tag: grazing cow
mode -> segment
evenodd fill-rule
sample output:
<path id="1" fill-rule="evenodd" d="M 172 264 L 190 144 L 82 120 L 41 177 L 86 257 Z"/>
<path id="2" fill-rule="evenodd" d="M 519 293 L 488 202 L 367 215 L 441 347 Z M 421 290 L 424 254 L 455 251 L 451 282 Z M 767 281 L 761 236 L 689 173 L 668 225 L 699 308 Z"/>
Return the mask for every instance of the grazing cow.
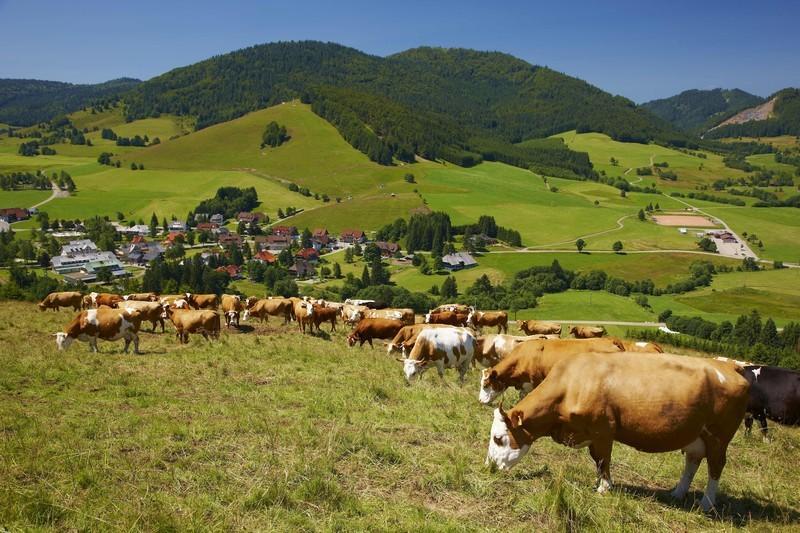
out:
<path id="1" fill-rule="evenodd" d="M 163 295 L 159 297 L 158 301 L 163 305 L 168 306 L 180 300 L 185 302 L 188 309 L 188 303 L 186 299 L 186 294 L 174 294 L 172 295 Z"/>
<path id="2" fill-rule="evenodd" d="M 205 309 L 216 310 L 219 306 L 219 297 L 215 294 L 199 294 L 185 293 L 185 299 L 193 309 Z"/>
<path id="3" fill-rule="evenodd" d="M 422 375 L 432 363 L 436 366 L 439 376 L 443 381 L 445 368 L 457 368 L 459 373 L 459 381 L 463 384 L 465 375 L 468 370 L 477 348 L 477 340 L 473 332 L 467 328 L 454 328 L 439 328 L 427 329 L 420 332 L 413 348 L 406 359 L 397 359 L 403 363 L 403 369 L 406 380 L 411 383 L 413 379 Z"/>
<path id="4" fill-rule="evenodd" d="M 681 450 L 685 453 L 685 467 L 681 478 L 671 495 L 678 499 L 684 498 L 703 457 L 707 459 L 709 480 L 700 506 L 707 511 L 714 507 L 720 476 L 725 464 L 727 448 L 744 416 L 748 397 L 748 383 L 732 364 L 707 359 L 665 354 L 661 357 L 643 357 L 639 354 L 622 352 L 599 357 L 595 354 L 582 354 L 561 360 L 534 391 L 506 413 L 501 406 L 494 411 L 486 462 L 494 462 L 501 470 L 510 469 L 526 454 L 537 439 L 548 436 L 558 443 L 575 448 L 587 446 L 597 468 L 598 478 L 597 492 L 602 493 L 611 488 L 610 464 L 613 443 L 617 441 L 645 452 L 654 453 Z"/>
<path id="5" fill-rule="evenodd" d="M 141 314 L 141 321 L 150 321 L 152 326 L 152 332 L 155 332 L 157 324 L 161 324 L 162 332 L 163 334 L 165 331 L 165 321 L 163 315 L 163 308 L 159 302 L 155 302 L 132 300 L 118 302 L 118 308 L 121 309 L 138 310 Z"/>
<path id="6" fill-rule="evenodd" d="M 621 341 L 611 338 L 604 339 L 584 339 L 531 340 L 520 345 L 493 367 L 482 371 L 480 386 L 479 401 L 485 404 L 490 403 L 508 387 L 519 389 L 521 398 L 541 382 L 552 367 L 562 359 L 574 355 L 588 352 L 597 353 L 611 353 L 625 351 Z"/>
<path id="7" fill-rule="evenodd" d="M 176 338 L 182 343 L 188 343 L 189 333 L 200 333 L 207 341 L 210 337 L 218 340 L 220 332 L 220 319 L 217 311 L 207 310 L 196 310 L 167 307 L 164 313 L 164 317 L 171 320 L 176 329 Z"/>
<path id="8" fill-rule="evenodd" d="M 152 292 L 146 293 L 134 293 L 123 295 L 123 300 L 126 301 L 157 302 L 159 301 L 159 297 L 156 293 Z"/>
<path id="9" fill-rule="evenodd" d="M 345 304 L 341 307 L 340 312 L 343 321 L 347 324 L 352 326 L 357 323 L 363 318 L 365 317 L 365 313 L 370 309 L 366 306 L 348 303 L 350 300 L 346 300 Z"/>
<path id="10" fill-rule="evenodd" d="M 748 435 L 751 431 L 754 418 L 759 422 L 763 440 L 767 440 L 768 434 L 767 419 L 786 425 L 800 425 L 800 372 L 778 367 L 767 366 L 748 365 L 744 367 L 744 376 L 750 384 L 749 396 L 745 421 L 745 430 Z"/>
<path id="11" fill-rule="evenodd" d="M 579 339 L 598 338 L 604 336 L 606 332 L 603 327 L 579 326 L 572 326 L 569 331 L 569 332 L 574 338 Z"/>
<path id="12" fill-rule="evenodd" d="M 288 324 L 292 316 L 292 309 L 293 301 L 287 298 L 270 298 L 262 299 L 251 297 L 247 299 L 247 308 L 244 312 L 243 319 L 247 320 L 252 316 L 260 319 L 262 323 L 268 320 L 269 315 L 281 317 L 280 316 L 284 317 L 284 324 Z"/>
<path id="13" fill-rule="evenodd" d="M 320 305 L 316 304 L 312 304 L 313 311 L 311 314 L 311 321 L 318 333 L 320 330 L 320 324 L 324 322 L 331 322 L 331 332 L 335 332 L 336 321 L 339 311 L 337 308 Z"/>
<path id="14" fill-rule="evenodd" d="M 429 312 L 433 314 L 447 311 L 460 313 L 463 314 L 467 314 L 474 310 L 470 306 L 454 303 L 444 304 L 438 306 Z"/>
<path id="15" fill-rule="evenodd" d="M 122 310 L 104 307 L 97 309 L 84 310 L 78 313 L 66 327 L 65 331 L 55 333 L 57 349 L 66 350 L 75 339 L 89 343 L 91 352 L 99 352 L 97 344 L 98 339 L 113 341 L 125 339 L 124 351 L 126 354 L 132 341 L 134 345 L 134 353 L 139 354 L 139 343 L 138 332 L 141 320 L 139 311 L 126 309 Z"/>
<path id="16" fill-rule="evenodd" d="M 387 354 L 390 355 L 395 352 L 406 354 L 412 349 L 419 333 L 424 329 L 446 327 L 452 327 L 452 326 L 441 324 L 415 324 L 406 326 L 400 329 L 393 339 L 388 343 Z"/>
<path id="17" fill-rule="evenodd" d="M 356 342 L 359 342 L 359 346 L 363 346 L 364 342 L 368 342 L 370 347 L 374 347 L 372 341 L 374 339 L 393 339 L 405 325 L 400 319 L 372 318 L 363 318 L 356 326 L 347 339 L 349 346 L 354 346 Z"/>
<path id="18" fill-rule="evenodd" d="M 535 340 L 535 337 L 521 336 L 517 336 L 502 334 L 490 334 L 484 336 L 478 337 L 478 345 L 477 350 L 473 359 L 473 364 L 477 363 L 486 368 L 494 366 L 507 356 L 519 345 L 530 340 Z"/>
<path id="19" fill-rule="evenodd" d="M 663 348 L 659 345 L 655 343 L 651 342 L 639 341 L 632 341 L 622 340 L 625 351 L 632 352 L 660 353 L 664 353 Z"/>
<path id="20" fill-rule="evenodd" d="M 240 314 L 245 308 L 243 303 L 241 297 L 237 295 L 223 294 L 221 300 L 221 304 L 223 315 L 225 319 L 226 327 L 230 328 L 231 326 L 239 327 L 239 322 Z"/>
<path id="21" fill-rule="evenodd" d="M 120 295 L 111 293 L 101 293 L 93 292 L 83 297 L 83 306 L 85 309 L 94 308 L 98 308 L 101 306 L 116 307 L 117 303 L 124 300 Z"/>
<path id="22" fill-rule="evenodd" d="M 413 309 L 407 308 L 386 308 L 382 309 L 368 309 L 364 314 L 364 318 L 380 318 L 401 320 L 406 325 L 413 325 L 415 322 L 415 315 Z"/>
<path id="23" fill-rule="evenodd" d="M 480 332 L 484 326 L 491 327 L 497 326 L 497 334 L 508 332 L 508 313 L 504 311 L 493 311 L 489 312 L 479 311 L 470 311 L 467 320 L 468 325 Z"/>
<path id="24" fill-rule="evenodd" d="M 460 313 L 453 311 L 444 311 L 437 313 L 429 313 L 425 315 L 424 322 L 427 324 L 444 324 L 459 327 L 466 327 L 469 314 Z"/>
<path id="25" fill-rule="evenodd" d="M 562 325 L 557 323 L 532 320 L 518 321 L 519 329 L 527 335 L 532 335 L 536 334 L 545 335 L 557 335 L 560 337 L 562 330 Z"/>
<path id="26" fill-rule="evenodd" d="M 70 291 L 65 291 L 63 292 L 53 292 L 47 295 L 38 305 L 40 311 L 44 311 L 47 309 L 52 309 L 55 311 L 59 311 L 61 307 L 72 307 L 75 312 L 81 310 L 83 301 L 83 297 L 80 292 Z"/>

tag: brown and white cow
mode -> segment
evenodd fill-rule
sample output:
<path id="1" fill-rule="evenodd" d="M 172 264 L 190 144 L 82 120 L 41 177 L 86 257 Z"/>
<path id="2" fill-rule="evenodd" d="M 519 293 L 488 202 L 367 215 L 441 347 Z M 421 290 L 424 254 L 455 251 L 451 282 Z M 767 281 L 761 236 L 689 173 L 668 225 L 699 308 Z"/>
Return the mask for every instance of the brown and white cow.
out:
<path id="1" fill-rule="evenodd" d="M 134 300 L 129 300 L 117 303 L 118 309 L 123 309 L 138 310 L 141 314 L 141 322 L 150 321 L 152 326 L 152 332 L 155 332 L 156 325 L 160 323 L 163 334 L 165 331 L 165 321 L 163 315 L 163 308 L 159 302 L 154 302 Z"/>
<path id="2" fill-rule="evenodd" d="M 92 292 L 83 297 L 83 307 L 86 309 L 94 308 L 95 309 L 101 306 L 116 307 L 117 303 L 124 300 L 121 295 L 110 293 L 102 293 Z"/>
<path id="3" fill-rule="evenodd" d="M 456 311 L 444 311 L 436 313 L 427 313 L 424 318 L 424 322 L 427 324 L 444 324 L 459 327 L 463 327 L 467 326 L 467 321 L 469 317 L 469 313 L 460 313 Z"/>
<path id="4" fill-rule="evenodd" d="M 526 454 L 537 439 L 548 436 L 558 443 L 575 448 L 587 446 L 598 472 L 597 493 L 603 493 L 611 488 L 610 467 L 613 443 L 620 442 L 645 452 L 654 453 L 682 450 L 685 455 L 685 465 L 682 477 L 672 492 L 674 498 L 683 500 L 703 457 L 707 460 L 709 479 L 701 503 L 702 508 L 707 511 L 714 507 L 720 476 L 725 464 L 727 448 L 744 416 L 748 398 L 748 383 L 732 364 L 708 359 L 665 354 L 660 357 L 642 357 L 638 353 L 620 352 L 599 357 L 590 353 L 563 359 L 554 366 L 537 388 L 506 413 L 501 406 L 494 411 L 486 462 L 493 462 L 502 470 L 510 469 Z"/>
<path id="5" fill-rule="evenodd" d="M 241 312 L 245 310 L 245 307 L 241 297 L 239 295 L 223 294 L 221 298 L 221 306 L 226 325 L 229 328 L 233 326 L 238 328 Z"/>
<path id="6" fill-rule="evenodd" d="M 291 299 L 278 297 L 264 298 L 249 297 L 246 302 L 246 309 L 242 318 L 246 321 L 252 316 L 260 319 L 262 323 L 268 320 L 268 316 L 284 317 L 284 325 L 289 323 L 293 314 L 292 309 L 293 303 Z"/>
<path id="7" fill-rule="evenodd" d="M 349 346 L 353 347 L 357 341 L 360 347 L 366 342 L 369 342 L 370 347 L 374 347 L 373 343 L 373 339 L 393 339 L 405 325 L 400 319 L 372 318 L 363 318 L 356 326 L 348 337 L 347 341 Z"/>
<path id="8" fill-rule="evenodd" d="M 349 325 L 356 325 L 361 319 L 365 317 L 365 313 L 370 309 L 363 305 L 354 304 L 345 302 L 340 309 L 340 315 L 345 323 Z"/>
<path id="9" fill-rule="evenodd" d="M 182 343 L 188 343 L 189 333 L 199 333 L 207 340 L 210 338 L 218 339 L 220 332 L 220 320 L 219 315 L 216 311 L 208 310 L 196 310 L 167 307 L 164 312 L 165 318 L 169 318 L 172 322 L 176 330 L 176 338 Z"/>
<path id="10" fill-rule="evenodd" d="M 72 291 L 63 291 L 61 292 L 53 292 L 47 295 L 38 305 L 40 311 L 44 311 L 48 309 L 52 309 L 55 311 L 59 311 L 61 307 L 72 307 L 75 312 L 81 310 L 83 301 L 83 297 L 80 292 Z"/>
<path id="11" fill-rule="evenodd" d="M 456 312 L 462 314 L 467 314 L 474 309 L 464 304 L 450 303 L 440 305 L 433 309 L 428 312 L 433 313 L 437 313 L 449 311 L 452 312 Z"/>
<path id="12" fill-rule="evenodd" d="M 124 352 L 127 353 L 130 343 L 134 343 L 134 353 L 139 354 L 139 343 L 138 332 L 141 320 L 140 311 L 124 309 L 113 309 L 106 307 L 96 309 L 83 310 L 66 326 L 64 331 L 55 333 L 57 349 L 66 350 L 74 340 L 78 340 L 89 343 L 91 352 L 99 352 L 97 344 L 98 339 L 110 341 L 125 339 Z"/>
<path id="13" fill-rule="evenodd" d="M 606 332 L 603 327 L 585 326 L 572 326 L 568 332 L 575 338 L 579 339 L 598 338 L 604 336 Z"/>
<path id="14" fill-rule="evenodd" d="M 193 309 L 203 309 L 216 310 L 219 306 L 220 298 L 215 294 L 201 294 L 185 293 L 186 300 Z"/>
<path id="15" fill-rule="evenodd" d="M 399 330 L 393 339 L 388 343 L 387 354 L 390 355 L 395 352 L 406 354 L 412 349 L 419 333 L 424 329 L 446 327 L 453 327 L 445 324 L 423 324 L 425 323 L 405 326 Z"/>
<path id="16" fill-rule="evenodd" d="M 152 292 L 148 292 L 146 293 L 134 293 L 123 295 L 123 300 L 126 301 L 159 302 L 159 297 L 156 293 Z"/>
<path id="17" fill-rule="evenodd" d="M 552 367 L 561 360 L 574 355 L 588 352 L 597 353 L 612 353 L 625 351 L 621 341 L 611 338 L 603 339 L 572 339 L 532 340 L 520 344 L 512 352 L 491 368 L 483 369 L 481 377 L 479 399 L 481 403 L 488 404 L 510 387 L 519 389 L 521 398 L 541 382 Z"/>
<path id="18" fill-rule="evenodd" d="M 473 363 L 479 364 L 485 368 L 491 367 L 497 364 L 503 359 L 512 353 L 515 348 L 521 344 L 530 340 L 535 340 L 535 337 L 525 336 L 517 336 L 502 334 L 491 334 L 478 337 L 478 345 L 476 353 L 473 359 Z"/>
<path id="19" fill-rule="evenodd" d="M 533 320 L 524 320 L 518 322 L 519 329 L 527 335 L 541 334 L 544 335 L 560 335 L 562 331 L 562 325 L 558 323 Z"/>
<path id="20" fill-rule="evenodd" d="M 380 318 L 401 320 L 406 325 L 413 325 L 415 322 L 415 315 L 413 309 L 407 308 L 386 308 L 382 309 L 369 309 L 363 313 L 364 318 Z"/>
<path id="21" fill-rule="evenodd" d="M 483 327 L 497 327 L 497 333 L 508 333 L 508 313 L 505 311 L 479 311 L 471 310 L 467 318 L 467 324 L 480 332 Z"/>
<path id="22" fill-rule="evenodd" d="M 179 301 L 186 302 L 178 308 L 189 308 L 188 302 L 186 298 L 186 294 L 173 294 L 169 295 L 161 295 L 158 300 L 163 306 L 169 306 Z"/>
<path id="23" fill-rule="evenodd" d="M 436 366 L 439 377 L 444 379 L 444 368 L 456 368 L 459 373 L 459 381 L 463 384 L 465 375 L 469 368 L 477 348 L 477 340 L 473 332 L 468 328 L 453 328 L 432 328 L 421 331 L 417 337 L 414 347 L 406 359 L 397 359 L 403 363 L 403 370 L 406 380 L 410 383 L 416 378 L 421 376 L 431 365 Z"/>

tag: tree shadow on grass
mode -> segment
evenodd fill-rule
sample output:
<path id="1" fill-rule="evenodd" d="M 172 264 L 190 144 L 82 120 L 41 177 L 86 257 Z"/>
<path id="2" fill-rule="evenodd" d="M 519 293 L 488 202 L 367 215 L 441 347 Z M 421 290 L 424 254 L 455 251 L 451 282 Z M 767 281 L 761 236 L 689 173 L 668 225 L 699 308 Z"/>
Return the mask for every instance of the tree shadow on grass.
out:
<path id="1" fill-rule="evenodd" d="M 747 526 L 754 520 L 761 520 L 785 524 L 800 524 L 800 511 L 793 508 L 785 508 L 767 501 L 751 496 L 740 497 L 718 492 L 715 510 L 709 513 L 709 517 L 715 520 L 730 522 L 738 527 Z M 676 500 L 671 495 L 671 490 L 661 489 L 654 489 L 646 487 L 622 484 L 617 484 L 614 490 L 620 490 L 626 493 L 640 497 L 653 497 L 661 503 L 674 508 L 689 510 L 698 509 L 704 492 L 700 490 L 689 491 L 684 500 Z"/>

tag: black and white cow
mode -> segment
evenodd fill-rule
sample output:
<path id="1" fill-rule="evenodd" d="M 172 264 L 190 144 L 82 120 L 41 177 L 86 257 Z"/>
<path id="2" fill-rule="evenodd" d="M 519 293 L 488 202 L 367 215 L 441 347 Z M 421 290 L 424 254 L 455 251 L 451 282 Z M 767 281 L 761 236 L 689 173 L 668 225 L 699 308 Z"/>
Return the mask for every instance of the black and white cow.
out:
<path id="1" fill-rule="evenodd" d="M 786 425 L 800 425 L 800 372 L 771 366 L 746 365 L 744 375 L 750 384 L 749 398 L 745 420 L 745 433 L 750 433 L 754 419 L 758 420 L 761 427 L 762 437 L 767 440 L 767 419 Z"/>

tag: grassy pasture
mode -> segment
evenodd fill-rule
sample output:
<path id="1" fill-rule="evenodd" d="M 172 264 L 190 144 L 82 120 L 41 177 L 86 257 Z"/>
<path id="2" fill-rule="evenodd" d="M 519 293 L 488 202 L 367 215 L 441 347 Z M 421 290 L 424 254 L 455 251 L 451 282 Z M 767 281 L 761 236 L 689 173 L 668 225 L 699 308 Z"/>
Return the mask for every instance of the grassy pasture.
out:
<path id="1" fill-rule="evenodd" d="M 780 172 L 785 172 L 791 175 L 794 175 L 797 169 L 793 166 L 785 163 L 780 163 L 775 160 L 775 154 L 758 154 L 749 156 L 746 159 L 750 164 L 765 168 L 765 169 Z"/>
<path id="2" fill-rule="evenodd" d="M 408 218 L 412 211 L 423 206 L 421 199 L 415 193 L 399 193 L 395 197 L 385 194 L 367 195 L 336 203 L 334 200 L 326 204 L 316 203 L 322 206 L 286 219 L 286 223 L 290 223 L 301 229 L 307 227 L 312 230 L 316 227 L 323 227 L 334 233 L 339 233 L 342 229 L 355 228 L 366 230 L 376 230 L 385 224 L 393 221 L 398 218 Z"/>
<path id="3" fill-rule="evenodd" d="M 83 342 L 57 355 L 50 333 L 71 317 L 71 312 L 39 314 L 29 303 L 4 302 L 0 330 L 0 510 L 0 523 L 11 530 L 132 529 L 215 529 L 540 530 L 573 529 L 717 530 L 744 527 L 760 530 L 793 530 L 800 518 L 800 500 L 791 466 L 800 460 L 800 431 L 775 426 L 771 444 L 738 433 L 731 445 L 718 500 L 719 516 L 707 516 L 695 509 L 707 476 L 702 466 L 686 502 L 673 502 L 667 492 L 679 478 L 683 462 L 681 453 L 644 454 L 622 445 L 615 446 L 612 468 L 616 489 L 603 497 L 593 493 L 594 468 L 585 450 L 572 450 L 542 438 L 531 452 L 512 472 L 494 472 L 483 466 L 492 411 L 476 403 L 478 374 L 474 369 L 463 387 L 453 386 L 454 374 L 448 370 L 446 387 L 430 372 L 414 387 L 405 386 L 398 364 L 381 349 L 347 349 L 341 332 L 330 339 L 301 336 L 274 323 L 245 334 L 224 333 L 221 342 L 210 344 L 194 337 L 187 346 L 176 346 L 173 334 L 141 334 L 144 356 L 122 355 L 121 344 L 101 343 L 101 354 L 90 354 Z"/>
<path id="4" fill-rule="evenodd" d="M 51 191 L 46 191 L 27 189 L 21 189 L 23 190 L 9 191 L 0 190 L 0 207 L 30 207 L 46 199 L 51 195 Z"/>

